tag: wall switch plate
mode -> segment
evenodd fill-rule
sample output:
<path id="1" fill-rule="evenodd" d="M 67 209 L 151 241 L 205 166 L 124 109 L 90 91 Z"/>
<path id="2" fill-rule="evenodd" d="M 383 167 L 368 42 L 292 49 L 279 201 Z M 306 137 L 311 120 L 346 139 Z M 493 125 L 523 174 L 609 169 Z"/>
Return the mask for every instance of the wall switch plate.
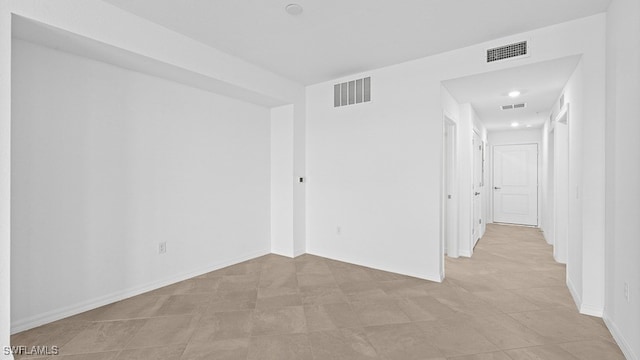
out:
<path id="1" fill-rule="evenodd" d="M 158 253 L 161 254 L 165 254 L 166 252 L 166 242 L 160 242 L 158 248 Z"/>

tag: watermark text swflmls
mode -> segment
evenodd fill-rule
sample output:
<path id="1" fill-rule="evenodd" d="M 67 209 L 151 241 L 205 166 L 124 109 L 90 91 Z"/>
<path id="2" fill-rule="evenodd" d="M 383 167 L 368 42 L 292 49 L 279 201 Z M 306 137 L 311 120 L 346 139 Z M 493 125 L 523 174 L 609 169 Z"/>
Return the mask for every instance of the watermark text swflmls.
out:
<path id="1" fill-rule="evenodd" d="M 29 346 L 19 345 L 17 346 L 4 346 L 3 351 L 3 355 L 18 355 L 31 356 L 35 355 L 54 356 L 59 354 L 59 346 Z"/>

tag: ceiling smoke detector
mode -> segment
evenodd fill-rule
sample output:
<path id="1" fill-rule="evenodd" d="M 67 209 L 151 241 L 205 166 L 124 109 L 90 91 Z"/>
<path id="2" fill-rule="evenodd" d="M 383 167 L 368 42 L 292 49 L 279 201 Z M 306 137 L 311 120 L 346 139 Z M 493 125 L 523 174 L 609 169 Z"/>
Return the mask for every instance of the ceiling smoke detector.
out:
<path id="1" fill-rule="evenodd" d="M 301 5 L 294 3 L 293 3 L 285 6 L 285 11 L 291 15 L 298 15 L 302 13 L 303 11 L 303 9 Z"/>

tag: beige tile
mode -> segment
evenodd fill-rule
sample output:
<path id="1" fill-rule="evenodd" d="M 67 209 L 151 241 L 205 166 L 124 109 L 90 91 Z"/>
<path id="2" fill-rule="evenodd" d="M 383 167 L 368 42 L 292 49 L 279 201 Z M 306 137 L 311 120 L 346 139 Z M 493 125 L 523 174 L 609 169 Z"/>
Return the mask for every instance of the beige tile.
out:
<path id="1" fill-rule="evenodd" d="M 302 297 L 297 293 L 293 294 L 286 294 L 269 297 L 258 298 L 256 306 L 257 309 L 278 308 L 286 306 L 298 306 L 302 305 Z"/>
<path id="2" fill-rule="evenodd" d="M 513 318 L 522 324 L 540 334 L 554 339 L 558 342 L 566 342 L 582 340 L 586 338 L 594 338 L 599 337 L 604 338 L 609 336 L 607 329 L 601 326 L 589 316 L 579 314 L 576 310 L 572 310 L 567 308 L 558 308 L 556 309 L 517 313 L 508 314 Z"/>
<path id="3" fill-rule="evenodd" d="M 423 296 L 419 297 L 415 297 L 398 300 L 398 304 L 405 314 L 409 317 L 411 321 L 424 321 L 448 318 L 459 316 L 461 313 L 456 311 L 432 297 L 430 296 Z"/>
<path id="4" fill-rule="evenodd" d="M 251 274 L 235 275 L 226 275 L 222 277 L 218 285 L 218 290 L 224 292 L 243 291 L 256 288 L 257 287 L 260 275 L 259 273 L 249 273 Z"/>
<path id="5" fill-rule="evenodd" d="M 466 291 L 459 290 L 455 290 L 447 293 L 433 295 L 438 301 L 457 312 L 460 312 L 473 317 L 482 317 L 498 315 L 502 313 L 499 308 L 475 295 Z"/>
<path id="6" fill-rule="evenodd" d="M 514 360 L 581 360 L 556 345 L 545 345 L 535 347 L 523 348 L 510 350 L 506 350 L 505 353 Z"/>
<path id="7" fill-rule="evenodd" d="M 225 275 L 240 275 L 255 274 L 261 272 L 262 265 L 258 262 L 245 262 L 237 264 L 221 269 L 221 273 Z"/>
<path id="8" fill-rule="evenodd" d="M 222 280 L 222 277 L 201 278 L 197 277 L 186 281 L 189 285 L 183 292 L 187 294 L 209 293 L 213 293 L 219 290 L 218 287 Z"/>
<path id="9" fill-rule="evenodd" d="M 469 321 L 470 325 L 472 326 L 500 349 L 509 349 L 534 346 L 539 345 L 553 343 L 554 339 L 547 337 L 541 335 L 528 328 L 507 315 L 499 315 L 495 316 L 479 318 L 474 318 Z"/>
<path id="10" fill-rule="evenodd" d="M 168 316 L 148 319 L 137 333 L 130 340 L 126 345 L 126 349 L 137 348 L 186 344 L 191 336 L 199 320 L 199 316 L 187 315 L 181 315 L 177 316 Z"/>
<path id="11" fill-rule="evenodd" d="M 362 329 L 341 329 L 339 330 L 316 332 L 309 333 L 309 338 L 315 360 L 334 359 L 363 360 L 380 359 L 375 349 L 369 342 Z"/>
<path id="12" fill-rule="evenodd" d="M 116 360 L 179 360 L 184 352 L 185 345 L 181 345 L 177 346 L 155 347 L 150 348 L 132 349 L 122 350 L 119 354 Z"/>
<path id="13" fill-rule="evenodd" d="M 197 343 L 189 344 L 185 350 L 180 360 L 209 360 L 213 359 L 218 360 L 245 360 L 247 359 L 249 339 L 231 339 L 229 340 L 222 340 L 209 343 Z"/>
<path id="14" fill-rule="evenodd" d="M 408 323 L 406 324 L 394 324 L 370 327 L 365 328 L 366 335 L 370 342 L 381 356 L 389 360 L 415 360 L 438 359 L 443 359 L 444 355 L 434 346 L 430 342 L 426 334 L 418 327 L 414 324 Z"/>
<path id="15" fill-rule="evenodd" d="M 315 331 L 334 330 L 340 328 L 358 328 L 362 326 L 358 318 L 349 303 L 332 303 L 334 304 L 314 305 L 309 305 L 304 307 L 304 311 L 306 320 L 307 328 L 309 332 Z"/>
<path id="16" fill-rule="evenodd" d="M 97 322 L 93 323 L 78 334 L 60 349 L 60 353 L 64 355 L 88 353 L 103 352 L 122 349 L 138 331 L 144 325 L 147 320 L 129 320 L 125 321 L 119 321 Z"/>
<path id="17" fill-rule="evenodd" d="M 389 295 L 397 297 L 416 297 L 429 295 L 429 290 L 434 287 L 433 283 L 423 280 L 407 277 L 396 280 L 379 282 L 379 286 Z"/>
<path id="18" fill-rule="evenodd" d="M 157 316 L 158 312 L 162 306 L 170 296 L 151 296 L 144 294 L 143 295 L 137 296 L 114 303 L 97 309 L 91 312 L 92 314 L 86 317 L 94 321 L 119 320 L 124 320 Z"/>
<path id="19" fill-rule="evenodd" d="M 249 349 L 247 360 L 312 360 L 313 358 L 308 337 L 306 334 L 288 334 L 284 335 L 278 335 L 250 338 Z"/>
<path id="20" fill-rule="evenodd" d="M 358 281 L 368 281 L 373 280 L 369 273 L 367 269 L 360 267 L 351 267 L 343 269 L 331 269 L 336 282 L 339 284 L 347 282 Z"/>
<path id="21" fill-rule="evenodd" d="M 510 290 L 500 290 L 496 291 L 476 292 L 474 294 L 486 302 L 493 304 L 501 311 L 505 313 L 540 310 L 540 307 L 528 301 L 523 297 Z"/>
<path id="22" fill-rule="evenodd" d="M 368 271 L 370 278 L 376 281 L 389 281 L 401 279 L 405 277 L 404 275 L 399 274 L 381 270 L 373 269 L 368 269 Z"/>
<path id="23" fill-rule="evenodd" d="M 210 313 L 239 310 L 248 310 L 255 309 L 257 300 L 257 294 L 258 292 L 255 288 L 243 291 L 238 291 L 222 293 L 217 293 L 210 296 L 210 300 L 205 311 L 206 313 Z"/>
<path id="24" fill-rule="evenodd" d="M 195 314 L 204 311 L 210 303 L 211 295 L 207 294 L 181 294 L 177 295 L 171 295 L 160 307 L 155 313 L 160 316 L 188 314 Z"/>
<path id="25" fill-rule="evenodd" d="M 558 346 L 567 352 L 582 360 L 624 360 L 625 357 L 616 344 L 610 341 L 594 339 L 589 340 L 559 344 Z"/>
<path id="26" fill-rule="evenodd" d="M 332 274 L 329 268 L 324 261 L 318 260 L 312 260 L 310 261 L 296 261 L 296 272 L 299 274 Z"/>
<path id="27" fill-rule="evenodd" d="M 108 351 L 110 352 L 90 353 L 85 354 L 65 355 L 60 356 L 58 355 L 54 355 L 45 359 L 50 360 L 114 360 L 119 353 L 119 351 Z"/>
<path id="28" fill-rule="evenodd" d="M 554 359 L 624 359 L 601 319 L 579 315 L 565 285 L 565 266 L 556 263 L 551 255 L 552 249 L 535 229 L 507 226 L 488 225 L 486 234 L 475 249 L 473 258 L 446 259 L 447 278 L 440 284 L 306 254 L 293 259 L 275 255 L 268 255 L 212 272 L 12 336 L 12 345 L 59 346 L 65 355 L 42 357 L 38 360 L 78 359 L 89 360 L 139 359 L 170 360 L 182 359 L 316 359 L 440 359 L 444 357 L 461 360 Z"/>
<path id="29" fill-rule="evenodd" d="M 576 305 L 566 286 L 555 287 L 544 287 L 540 288 L 518 289 L 512 291 L 530 302 L 540 308 L 547 308 L 563 306 L 572 309 L 576 309 Z"/>
<path id="30" fill-rule="evenodd" d="M 11 346 L 24 346 L 30 348 L 34 346 L 46 346 L 50 347 L 57 346 L 59 349 L 92 324 L 84 321 L 59 321 L 37 327 L 33 329 L 15 334 L 11 336 Z"/>
<path id="31" fill-rule="evenodd" d="M 499 349 L 478 331 L 469 325 L 469 320 L 459 319 L 451 320 L 444 320 L 421 322 L 416 323 L 426 334 L 430 340 L 446 357 L 450 357 L 499 351 Z"/>
<path id="32" fill-rule="evenodd" d="M 330 286 L 337 286 L 336 281 L 331 273 L 324 273 L 320 274 L 312 273 L 303 273 L 301 274 L 297 274 L 298 285 L 305 287 Z"/>
<path id="33" fill-rule="evenodd" d="M 304 311 L 302 306 L 292 306 L 275 309 L 258 309 L 254 311 L 252 321 L 252 336 L 259 336 L 283 334 L 301 333 L 307 331 Z"/>
<path id="34" fill-rule="evenodd" d="M 207 342 L 219 340 L 249 337 L 251 331 L 253 310 L 244 310 L 242 311 L 219 312 L 211 315 L 203 316 L 198 323 L 191 338 L 190 342 Z"/>
<path id="35" fill-rule="evenodd" d="M 457 357 L 450 357 L 446 359 L 454 360 L 512 360 L 506 353 L 502 352 L 490 352 L 492 353 L 487 353 L 468 355 Z"/>
<path id="36" fill-rule="evenodd" d="M 410 320 L 400 307 L 395 299 L 390 299 L 386 300 L 376 300 L 352 302 L 351 305 L 363 325 L 368 326 L 410 322 Z"/>
<path id="37" fill-rule="evenodd" d="M 275 273 L 263 273 L 258 284 L 258 288 L 279 288 L 298 289 L 298 280 L 295 272 L 286 272 L 281 274 Z"/>
<path id="38" fill-rule="evenodd" d="M 347 298 L 343 292 L 336 286 L 329 286 L 327 287 L 300 287 L 300 294 L 304 305 L 313 305 L 346 302 Z"/>

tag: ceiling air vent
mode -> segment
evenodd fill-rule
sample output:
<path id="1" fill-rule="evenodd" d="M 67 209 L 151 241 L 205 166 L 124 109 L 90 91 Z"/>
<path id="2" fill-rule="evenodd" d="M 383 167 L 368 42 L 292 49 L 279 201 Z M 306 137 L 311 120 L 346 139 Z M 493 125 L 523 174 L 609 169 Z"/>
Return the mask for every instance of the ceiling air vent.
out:
<path id="1" fill-rule="evenodd" d="M 334 85 L 334 107 L 350 105 L 371 101 L 371 77 L 367 77 L 360 79 L 354 80 Z"/>
<path id="2" fill-rule="evenodd" d="M 501 109 L 504 110 L 508 110 L 524 108 L 526 107 L 526 103 L 520 103 L 516 104 L 512 104 L 506 105 L 501 106 Z"/>
<path id="3" fill-rule="evenodd" d="M 527 41 L 523 41 L 491 49 L 487 49 L 487 63 L 508 59 L 519 57 L 523 57 L 528 55 L 528 50 Z"/>

